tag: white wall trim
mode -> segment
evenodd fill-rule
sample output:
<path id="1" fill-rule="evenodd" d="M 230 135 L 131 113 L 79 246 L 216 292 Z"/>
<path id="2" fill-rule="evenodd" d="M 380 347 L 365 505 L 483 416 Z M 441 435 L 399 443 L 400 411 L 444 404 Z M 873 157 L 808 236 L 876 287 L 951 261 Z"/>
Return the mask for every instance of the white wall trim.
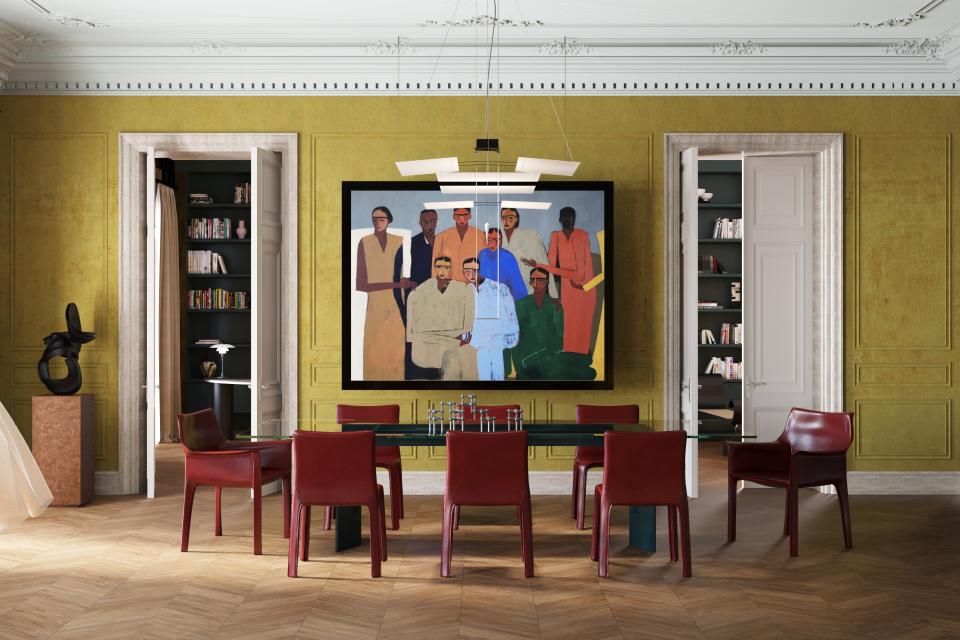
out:
<path id="1" fill-rule="evenodd" d="M 849 494 L 866 495 L 960 495 L 960 472 L 847 472 Z"/>
<path id="2" fill-rule="evenodd" d="M 283 158 L 283 213 L 282 298 L 287 311 L 282 315 L 283 341 L 281 346 L 283 362 L 294 364 L 284 367 L 283 419 L 297 420 L 299 409 L 298 363 L 298 200 L 298 136 L 294 133 L 121 133 L 119 137 L 119 297 L 120 374 L 118 422 L 119 428 L 119 483 L 104 482 L 104 493 L 135 494 L 145 490 L 146 468 L 146 403 L 143 388 L 146 382 L 146 241 L 144 152 L 151 146 L 161 155 L 204 153 L 216 154 L 249 153 L 251 147 L 256 146 L 280 153 Z"/>
<path id="3" fill-rule="evenodd" d="M 119 471 L 113 471 L 107 472 L 99 471 L 95 473 L 95 495 L 117 495 L 123 493 L 122 488 L 121 475 Z"/>

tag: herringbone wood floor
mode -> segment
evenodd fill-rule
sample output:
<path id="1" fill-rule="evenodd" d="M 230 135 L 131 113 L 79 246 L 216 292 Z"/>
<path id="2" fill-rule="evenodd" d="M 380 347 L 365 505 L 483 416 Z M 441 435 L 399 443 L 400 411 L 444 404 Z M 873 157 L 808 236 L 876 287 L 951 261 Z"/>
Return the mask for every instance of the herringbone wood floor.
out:
<path id="1" fill-rule="evenodd" d="M 616 529 L 609 579 L 599 580 L 588 557 L 589 532 L 574 531 L 565 497 L 534 498 L 534 529 L 537 578 L 524 580 L 511 509 L 467 509 L 454 543 L 454 578 L 440 579 L 438 566 L 440 503 L 437 497 L 409 497 L 401 532 L 388 532 L 390 555 L 380 580 L 370 580 L 367 545 L 338 556 L 332 553 L 332 534 L 315 527 L 311 561 L 301 566 L 301 579 L 286 579 L 279 496 L 265 499 L 263 557 L 251 556 L 250 503 L 244 490 L 225 490 L 224 538 L 212 536 L 212 490 L 198 493 L 190 553 L 179 553 L 181 465 L 177 448 L 167 447 L 160 454 L 161 497 L 151 502 L 138 497 L 102 498 L 83 509 L 51 509 L 41 518 L 0 535 L 0 638 L 204 639 L 209 638 L 582 638 L 960 638 L 960 497 L 852 497 L 855 549 L 844 553 L 836 499 L 808 491 L 801 497 L 801 557 L 788 559 L 787 539 L 781 536 L 783 496 L 780 491 L 750 490 L 741 493 L 738 542 L 725 545 L 725 461 L 716 451 L 704 453 L 702 497 L 692 503 L 694 577 L 684 581 L 663 550 L 648 558 L 625 549 L 623 520 Z M 659 544 L 665 547 L 662 513 Z"/>

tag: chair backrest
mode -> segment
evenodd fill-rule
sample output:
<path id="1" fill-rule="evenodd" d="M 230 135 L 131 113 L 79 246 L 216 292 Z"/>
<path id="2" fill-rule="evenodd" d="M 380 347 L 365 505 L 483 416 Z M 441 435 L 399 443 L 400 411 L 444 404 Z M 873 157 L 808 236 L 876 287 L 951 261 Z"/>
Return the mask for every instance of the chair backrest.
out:
<path id="1" fill-rule="evenodd" d="M 478 505 L 493 505 L 518 504 L 529 492 L 527 469 L 527 433 L 523 431 L 492 433 L 475 433 L 459 431 L 450 431 L 446 433 L 447 459 L 446 492 L 452 502 L 459 504 Z"/>
<path id="2" fill-rule="evenodd" d="M 576 423 L 581 424 L 612 423 L 617 424 L 637 424 L 639 420 L 639 405 L 596 405 L 576 404 Z"/>
<path id="3" fill-rule="evenodd" d="M 207 408 L 193 413 L 177 414 L 178 434 L 182 448 L 192 451 L 212 451 L 220 449 L 226 439 L 221 432 L 216 416 L 212 409 Z"/>
<path id="4" fill-rule="evenodd" d="M 399 423 L 400 408 L 398 404 L 386 405 L 355 405 L 337 404 L 337 424 L 351 423 L 368 424 L 395 424 Z"/>
<path id="5" fill-rule="evenodd" d="M 292 451 L 292 479 L 294 492 L 307 504 L 350 505 L 368 504 L 376 494 L 375 456 L 375 439 L 372 431 L 340 432 L 311 432 L 298 430 L 293 434 Z"/>
<path id="6" fill-rule="evenodd" d="M 477 405 L 476 410 L 486 409 L 488 417 L 493 418 L 499 424 L 506 425 L 507 419 L 507 411 L 521 408 L 520 404 L 510 404 L 506 405 Z M 473 414 L 469 409 L 465 409 L 464 422 L 475 424 L 479 422 L 480 415 L 479 412 Z"/>
<path id="7" fill-rule="evenodd" d="M 791 409 L 783 432 L 777 440 L 789 444 L 792 453 L 816 453 L 821 454 L 846 452 L 852 442 L 853 432 L 853 412 L 824 412 L 795 408 Z"/>
<path id="8" fill-rule="evenodd" d="M 604 436 L 604 456 L 603 479 L 604 490 L 614 504 L 676 504 L 685 492 L 685 459 L 686 431 L 672 431 L 641 433 L 608 431 Z"/>

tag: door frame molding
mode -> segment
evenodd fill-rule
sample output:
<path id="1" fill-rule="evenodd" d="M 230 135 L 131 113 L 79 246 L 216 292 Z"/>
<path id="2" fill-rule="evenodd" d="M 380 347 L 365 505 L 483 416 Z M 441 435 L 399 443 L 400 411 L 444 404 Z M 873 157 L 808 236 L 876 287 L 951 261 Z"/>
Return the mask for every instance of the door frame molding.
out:
<path id="1" fill-rule="evenodd" d="M 680 152 L 690 147 L 698 147 L 701 155 L 739 152 L 800 155 L 811 155 L 814 159 L 814 242 L 813 376 L 815 409 L 827 411 L 843 411 L 843 405 L 843 133 L 666 133 L 664 137 L 664 293 L 665 297 L 664 320 L 665 351 L 664 356 L 664 419 L 680 420 L 682 301 L 680 291 L 682 273 L 680 222 L 681 209 Z"/>
<path id="2" fill-rule="evenodd" d="M 143 387 L 146 383 L 146 194 L 143 186 L 146 179 L 143 155 L 151 146 L 161 155 L 189 156 L 194 154 L 208 158 L 235 159 L 255 146 L 280 153 L 283 159 L 282 178 L 283 217 L 282 294 L 284 309 L 281 324 L 283 330 L 282 349 L 284 395 L 283 418 L 297 419 L 299 408 L 298 365 L 298 135 L 293 133 L 123 133 L 119 134 L 119 390 L 118 428 L 119 432 L 119 473 L 98 479 L 97 494 L 136 494 L 145 490 L 146 472 L 146 405 Z"/>

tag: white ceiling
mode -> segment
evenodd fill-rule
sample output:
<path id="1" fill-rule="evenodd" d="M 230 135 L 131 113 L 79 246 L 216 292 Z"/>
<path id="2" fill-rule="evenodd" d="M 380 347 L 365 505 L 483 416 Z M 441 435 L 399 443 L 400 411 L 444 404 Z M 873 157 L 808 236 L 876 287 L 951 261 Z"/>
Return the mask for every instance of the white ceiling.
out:
<path id="1" fill-rule="evenodd" d="M 348 2 L 281 0 L 270 3 L 241 0 L 0 0 L 0 75 L 6 93 L 382 93 L 409 92 L 473 93 L 485 79 L 491 26 L 474 24 L 477 17 L 494 15 L 493 0 L 372 0 Z M 957 93 L 960 88 L 960 0 L 594 0 L 503 0 L 495 6 L 504 24 L 496 29 L 491 81 L 508 93 L 556 92 L 565 83 L 569 91 L 587 93 Z"/>

